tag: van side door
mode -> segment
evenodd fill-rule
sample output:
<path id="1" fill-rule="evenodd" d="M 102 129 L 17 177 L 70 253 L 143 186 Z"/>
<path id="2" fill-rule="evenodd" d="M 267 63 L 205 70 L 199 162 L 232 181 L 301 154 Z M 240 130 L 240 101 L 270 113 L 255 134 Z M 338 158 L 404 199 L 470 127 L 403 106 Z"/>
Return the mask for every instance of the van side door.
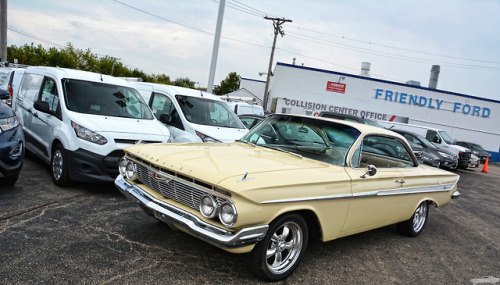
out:
<path id="1" fill-rule="evenodd" d="M 182 121 L 181 116 L 175 106 L 170 97 L 166 95 L 161 93 L 153 92 L 150 98 L 149 104 L 156 118 L 166 126 L 170 132 L 173 142 L 189 142 L 192 140 L 187 140 L 184 138 L 186 134 L 185 129 L 184 123 Z"/>
<path id="2" fill-rule="evenodd" d="M 33 106 L 31 109 L 31 118 L 29 127 L 33 146 L 38 150 L 43 157 L 49 159 L 50 157 L 50 150 L 53 139 L 53 130 L 59 126 L 62 120 L 57 85 L 55 80 L 49 77 L 44 77 L 41 87 L 35 102 L 40 101 L 48 104 L 48 113 L 37 110 Z"/>

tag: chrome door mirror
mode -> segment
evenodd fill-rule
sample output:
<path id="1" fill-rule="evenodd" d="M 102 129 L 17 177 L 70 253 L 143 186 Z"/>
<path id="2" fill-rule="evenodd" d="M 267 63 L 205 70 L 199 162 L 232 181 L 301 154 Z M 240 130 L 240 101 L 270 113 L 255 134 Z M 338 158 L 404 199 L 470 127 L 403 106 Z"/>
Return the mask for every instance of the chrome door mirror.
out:
<path id="1" fill-rule="evenodd" d="M 366 168 L 367 171 L 362 175 L 361 174 L 360 178 L 366 178 L 367 175 L 372 176 L 374 176 L 377 172 L 377 168 L 373 165 L 368 165 Z"/>

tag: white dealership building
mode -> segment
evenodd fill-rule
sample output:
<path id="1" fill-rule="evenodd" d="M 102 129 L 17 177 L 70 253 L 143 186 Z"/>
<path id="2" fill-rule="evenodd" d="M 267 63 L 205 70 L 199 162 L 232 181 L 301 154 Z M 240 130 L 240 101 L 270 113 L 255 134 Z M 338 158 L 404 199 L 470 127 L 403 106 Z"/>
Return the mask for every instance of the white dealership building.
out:
<path id="1" fill-rule="evenodd" d="M 481 145 L 492 154 L 491 161 L 500 161 L 500 101 L 418 86 L 413 82 L 401 83 L 371 78 L 368 73 L 370 65 L 363 64 L 361 75 L 356 75 L 282 63 L 277 63 L 270 83 L 267 110 L 277 113 L 286 113 L 316 115 L 323 111 L 327 111 L 347 114 L 384 121 L 395 121 L 406 122 L 410 124 L 426 126 L 444 130 L 454 139 L 477 143 Z"/>

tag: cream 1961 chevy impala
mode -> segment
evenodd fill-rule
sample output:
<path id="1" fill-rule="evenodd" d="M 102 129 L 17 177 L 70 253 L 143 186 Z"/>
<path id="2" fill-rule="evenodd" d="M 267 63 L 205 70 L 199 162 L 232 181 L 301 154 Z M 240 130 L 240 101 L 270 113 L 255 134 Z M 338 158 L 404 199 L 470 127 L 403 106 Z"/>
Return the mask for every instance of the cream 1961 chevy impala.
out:
<path id="1" fill-rule="evenodd" d="M 177 228 L 211 244 L 233 253 L 243 253 L 249 270 L 259 278 L 270 281 L 280 280 L 291 274 L 304 255 L 310 236 L 327 241 L 396 223 L 400 232 L 409 236 L 417 236 L 425 225 L 430 204 L 440 206 L 459 196 L 457 189 L 458 175 L 439 169 L 419 165 L 406 140 L 394 132 L 370 126 L 324 118 L 284 115 L 272 115 L 237 142 L 229 144 L 140 144 L 125 148 L 125 156 L 119 163 L 120 174 L 114 182 L 126 196 L 138 202 L 145 211 L 173 228 Z"/>

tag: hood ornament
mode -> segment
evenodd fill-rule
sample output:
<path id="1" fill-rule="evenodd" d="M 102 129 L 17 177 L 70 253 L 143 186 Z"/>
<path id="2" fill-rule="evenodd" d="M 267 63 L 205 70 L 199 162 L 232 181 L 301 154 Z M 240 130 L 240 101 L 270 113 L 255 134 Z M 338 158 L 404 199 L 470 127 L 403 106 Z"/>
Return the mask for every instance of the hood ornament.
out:
<path id="1" fill-rule="evenodd" d="M 248 172 L 245 172 L 243 176 L 238 180 L 235 182 L 242 182 L 253 179 L 255 178 L 247 178 Z"/>

